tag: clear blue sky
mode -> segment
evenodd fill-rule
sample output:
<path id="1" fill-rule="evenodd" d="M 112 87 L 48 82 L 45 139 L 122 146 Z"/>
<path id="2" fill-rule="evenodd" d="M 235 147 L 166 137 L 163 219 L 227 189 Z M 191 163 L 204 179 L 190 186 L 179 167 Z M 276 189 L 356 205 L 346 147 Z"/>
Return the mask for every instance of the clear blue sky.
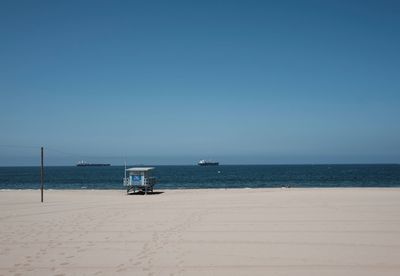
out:
<path id="1" fill-rule="evenodd" d="M 122 164 L 125 159 L 130 163 L 175 164 L 191 164 L 203 158 L 210 158 L 225 163 L 307 163 L 400 162 L 400 1 L 112 1 L 0 1 L 0 165 L 38 165 L 38 147 L 43 144 L 47 149 L 47 163 L 55 165 L 72 164 L 81 159 Z"/>

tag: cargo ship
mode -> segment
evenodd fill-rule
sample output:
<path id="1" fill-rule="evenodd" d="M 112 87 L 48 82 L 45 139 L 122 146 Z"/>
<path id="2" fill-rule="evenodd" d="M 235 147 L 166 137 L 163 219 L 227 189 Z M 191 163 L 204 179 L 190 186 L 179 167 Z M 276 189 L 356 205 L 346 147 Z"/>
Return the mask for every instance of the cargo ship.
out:
<path id="1" fill-rule="evenodd" d="M 210 161 L 204 160 L 200 160 L 198 163 L 199 166 L 218 166 L 219 164 L 219 162 Z"/>
<path id="2" fill-rule="evenodd" d="M 77 163 L 76 166 L 81 167 L 96 166 L 96 167 L 101 166 L 110 166 L 110 164 L 104 163 L 90 163 L 83 161 L 81 161 Z"/>

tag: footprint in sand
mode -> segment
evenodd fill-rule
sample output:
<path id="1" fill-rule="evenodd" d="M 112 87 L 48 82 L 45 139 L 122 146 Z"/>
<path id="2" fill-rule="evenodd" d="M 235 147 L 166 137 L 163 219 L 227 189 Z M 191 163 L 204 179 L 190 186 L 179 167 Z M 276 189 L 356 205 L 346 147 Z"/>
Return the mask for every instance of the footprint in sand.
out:
<path id="1" fill-rule="evenodd" d="M 127 268 L 126 269 L 125 264 L 120 264 L 115 268 L 117 268 L 117 272 L 121 272 L 126 270 Z"/>

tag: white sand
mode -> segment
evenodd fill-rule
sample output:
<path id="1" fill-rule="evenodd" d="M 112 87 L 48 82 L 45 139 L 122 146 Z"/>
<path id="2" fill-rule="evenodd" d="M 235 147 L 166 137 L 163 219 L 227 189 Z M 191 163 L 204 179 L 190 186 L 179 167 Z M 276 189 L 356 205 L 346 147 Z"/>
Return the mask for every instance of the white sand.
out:
<path id="1" fill-rule="evenodd" d="M 139 196 L 126 196 L 123 191 L 45 191 L 45 203 L 40 204 L 40 191 L 0 191 L 0 275 L 308 275 L 400 275 L 400 189 L 254 189 L 222 190 L 169 190 L 157 195 Z"/>

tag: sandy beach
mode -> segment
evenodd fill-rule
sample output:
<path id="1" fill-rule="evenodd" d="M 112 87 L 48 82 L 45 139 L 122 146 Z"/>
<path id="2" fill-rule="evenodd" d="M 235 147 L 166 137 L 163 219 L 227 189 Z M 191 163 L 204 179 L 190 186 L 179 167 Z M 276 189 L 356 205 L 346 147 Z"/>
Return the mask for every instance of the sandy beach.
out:
<path id="1" fill-rule="evenodd" d="M 159 194 L 127 196 L 124 191 L 108 190 L 55 190 L 45 191 L 45 202 L 40 204 L 40 192 L 36 190 L 0 191 L 0 275 L 364 275 L 400 275 L 400 189 L 383 189 L 337 188 L 333 189 L 270 189 L 166 190 Z"/>

